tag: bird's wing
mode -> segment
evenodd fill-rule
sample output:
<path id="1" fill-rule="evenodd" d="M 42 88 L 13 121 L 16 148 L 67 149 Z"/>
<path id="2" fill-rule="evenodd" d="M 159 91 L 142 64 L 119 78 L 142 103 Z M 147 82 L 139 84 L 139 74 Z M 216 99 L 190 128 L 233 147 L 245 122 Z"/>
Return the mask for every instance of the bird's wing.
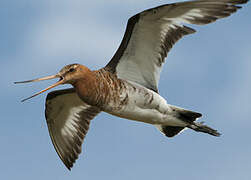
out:
<path id="1" fill-rule="evenodd" d="M 45 112 L 49 133 L 54 146 L 59 156 L 68 169 L 70 170 L 78 156 L 81 152 L 81 146 L 86 135 L 88 131 L 90 122 L 100 111 L 98 108 L 89 105 L 85 103 L 79 98 L 74 89 L 70 89 L 53 91 L 48 94 L 46 100 L 46 108 Z"/>
<path id="2" fill-rule="evenodd" d="M 224 18 L 237 11 L 240 7 L 235 5 L 246 3 L 249 0 L 195 0 L 197 1 L 192 1 L 169 4 L 160 6 L 152 9 L 146 10 L 134 16 L 129 19 L 124 37 L 117 51 L 111 60 L 106 66 L 105 69 L 113 73 L 116 73 L 119 78 L 135 82 L 144 86 L 157 92 L 157 88 L 161 70 L 166 56 L 169 51 L 176 42 L 185 35 L 187 35 L 195 32 L 195 30 L 182 24 L 191 24 L 204 25 L 215 21 L 220 18 Z"/>

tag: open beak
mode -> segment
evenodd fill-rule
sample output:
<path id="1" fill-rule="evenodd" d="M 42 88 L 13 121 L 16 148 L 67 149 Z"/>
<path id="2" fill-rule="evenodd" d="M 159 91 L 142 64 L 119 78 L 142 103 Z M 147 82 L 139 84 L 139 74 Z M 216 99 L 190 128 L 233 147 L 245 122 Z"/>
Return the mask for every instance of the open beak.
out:
<path id="1" fill-rule="evenodd" d="M 48 76 L 41 78 L 30 80 L 17 82 L 13 82 L 16 84 L 21 83 L 38 82 L 36 81 L 48 80 L 58 78 L 60 78 L 60 80 L 52 85 L 41 91 L 33 95 L 22 100 L 21 102 L 23 102 L 36 96 L 44 92 L 57 86 L 64 83 L 65 81 L 60 75 L 56 74 L 57 75 Z"/>

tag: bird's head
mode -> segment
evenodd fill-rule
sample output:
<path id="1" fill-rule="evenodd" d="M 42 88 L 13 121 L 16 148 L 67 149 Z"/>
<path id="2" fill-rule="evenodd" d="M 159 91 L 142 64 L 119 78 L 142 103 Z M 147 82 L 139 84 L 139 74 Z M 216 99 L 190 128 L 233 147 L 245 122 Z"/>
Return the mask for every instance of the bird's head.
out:
<path id="1" fill-rule="evenodd" d="M 16 82 L 14 82 L 15 84 L 20 83 L 24 83 L 35 82 L 39 81 L 52 79 L 59 78 L 59 81 L 58 81 L 52 85 L 45 89 L 29 97 L 22 100 L 22 102 L 34 97 L 42 93 L 59 85 L 64 84 L 70 84 L 74 85 L 77 81 L 85 76 L 85 74 L 89 72 L 90 70 L 86 67 L 82 65 L 78 64 L 69 64 L 71 65 L 67 65 L 60 70 L 57 74 L 40 78 L 35 79 L 31 80 Z"/>
<path id="2" fill-rule="evenodd" d="M 71 65 L 66 65 L 66 66 L 62 68 L 56 76 L 58 76 L 62 82 L 62 84 L 75 84 L 76 81 L 82 78 L 89 69 L 86 67 L 82 65 L 78 64 L 69 64 Z"/>

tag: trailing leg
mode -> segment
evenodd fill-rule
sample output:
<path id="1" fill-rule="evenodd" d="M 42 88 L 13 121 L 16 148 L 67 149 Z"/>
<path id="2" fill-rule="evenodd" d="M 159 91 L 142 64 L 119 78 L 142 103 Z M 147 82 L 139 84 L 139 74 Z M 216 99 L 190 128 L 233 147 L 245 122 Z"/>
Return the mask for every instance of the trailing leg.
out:
<path id="1" fill-rule="evenodd" d="M 168 137 L 172 137 L 176 135 L 182 131 L 186 127 L 194 130 L 198 132 L 201 132 L 209 134 L 215 136 L 220 136 L 220 133 L 216 130 L 210 127 L 203 124 L 203 122 L 197 123 L 198 122 L 194 122 L 203 115 L 200 113 L 195 112 L 174 106 L 170 105 L 171 111 L 170 113 L 172 117 L 173 117 L 178 120 L 176 121 L 184 122 L 185 126 L 182 126 L 178 124 L 177 125 L 173 124 L 167 125 L 156 125 L 157 128 L 164 134 Z"/>
<path id="2" fill-rule="evenodd" d="M 204 125 L 203 126 L 203 122 L 198 122 L 200 123 L 194 122 L 189 125 L 187 127 L 194 130 L 198 132 L 202 132 L 205 133 L 215 136 L 220 136 L 221 134 L 216 130 L 208 126 Z"/>

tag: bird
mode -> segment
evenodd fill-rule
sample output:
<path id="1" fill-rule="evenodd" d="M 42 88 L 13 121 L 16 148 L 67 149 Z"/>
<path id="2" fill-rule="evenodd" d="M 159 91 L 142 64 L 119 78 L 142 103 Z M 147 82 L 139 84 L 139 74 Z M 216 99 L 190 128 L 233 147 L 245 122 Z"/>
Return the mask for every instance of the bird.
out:
<path id="1" fill-rule="evenodd" d="M 145 10 L 133 16 L 128 20 L 124 36 L 118 49 L 106 66 L 97 70 L 91 70 L 86 66 L 79 64 L 73 64 L 67 65 L 60 70 L 57 74 L 53 75 L 26 81 L 20 81 L 14 83 L 27 83 L 58 78 L 59 79 L 56 83 L 41 91 L 21 101 L 25 101 L 59 85 L 66 84 L 72 85 L 71 88 L 49 92 L 46 98 L 45 113 L 49 134 L 58 156 L 70 171 L 82 150 L 82 145 L 89 128 L 91 120 L 101 112 L 105 112 L 115 116 L 127 119 L 147 123 L 156 126 L 162 134 L 168 137 L 173 137 L 185 129 L 190 129 L 209 134 L 213 136 L 221 136 L 218 131 L 206 125 L 202 122 L 195 122 L 203 115 L 197 112 L 178 107 L 170 104 L 159 94 L 158 85 L 160 74 L 168 54 L 175 43 L 184 36 L 197 32 L 188 24 L 203 25 L 211 23 L 221 18 L 228 17 L 242 7 L 241 5 L 246 3 L 250 0 L 195 0 L 189 1 L 166 4 L 153 8 Z"/>

